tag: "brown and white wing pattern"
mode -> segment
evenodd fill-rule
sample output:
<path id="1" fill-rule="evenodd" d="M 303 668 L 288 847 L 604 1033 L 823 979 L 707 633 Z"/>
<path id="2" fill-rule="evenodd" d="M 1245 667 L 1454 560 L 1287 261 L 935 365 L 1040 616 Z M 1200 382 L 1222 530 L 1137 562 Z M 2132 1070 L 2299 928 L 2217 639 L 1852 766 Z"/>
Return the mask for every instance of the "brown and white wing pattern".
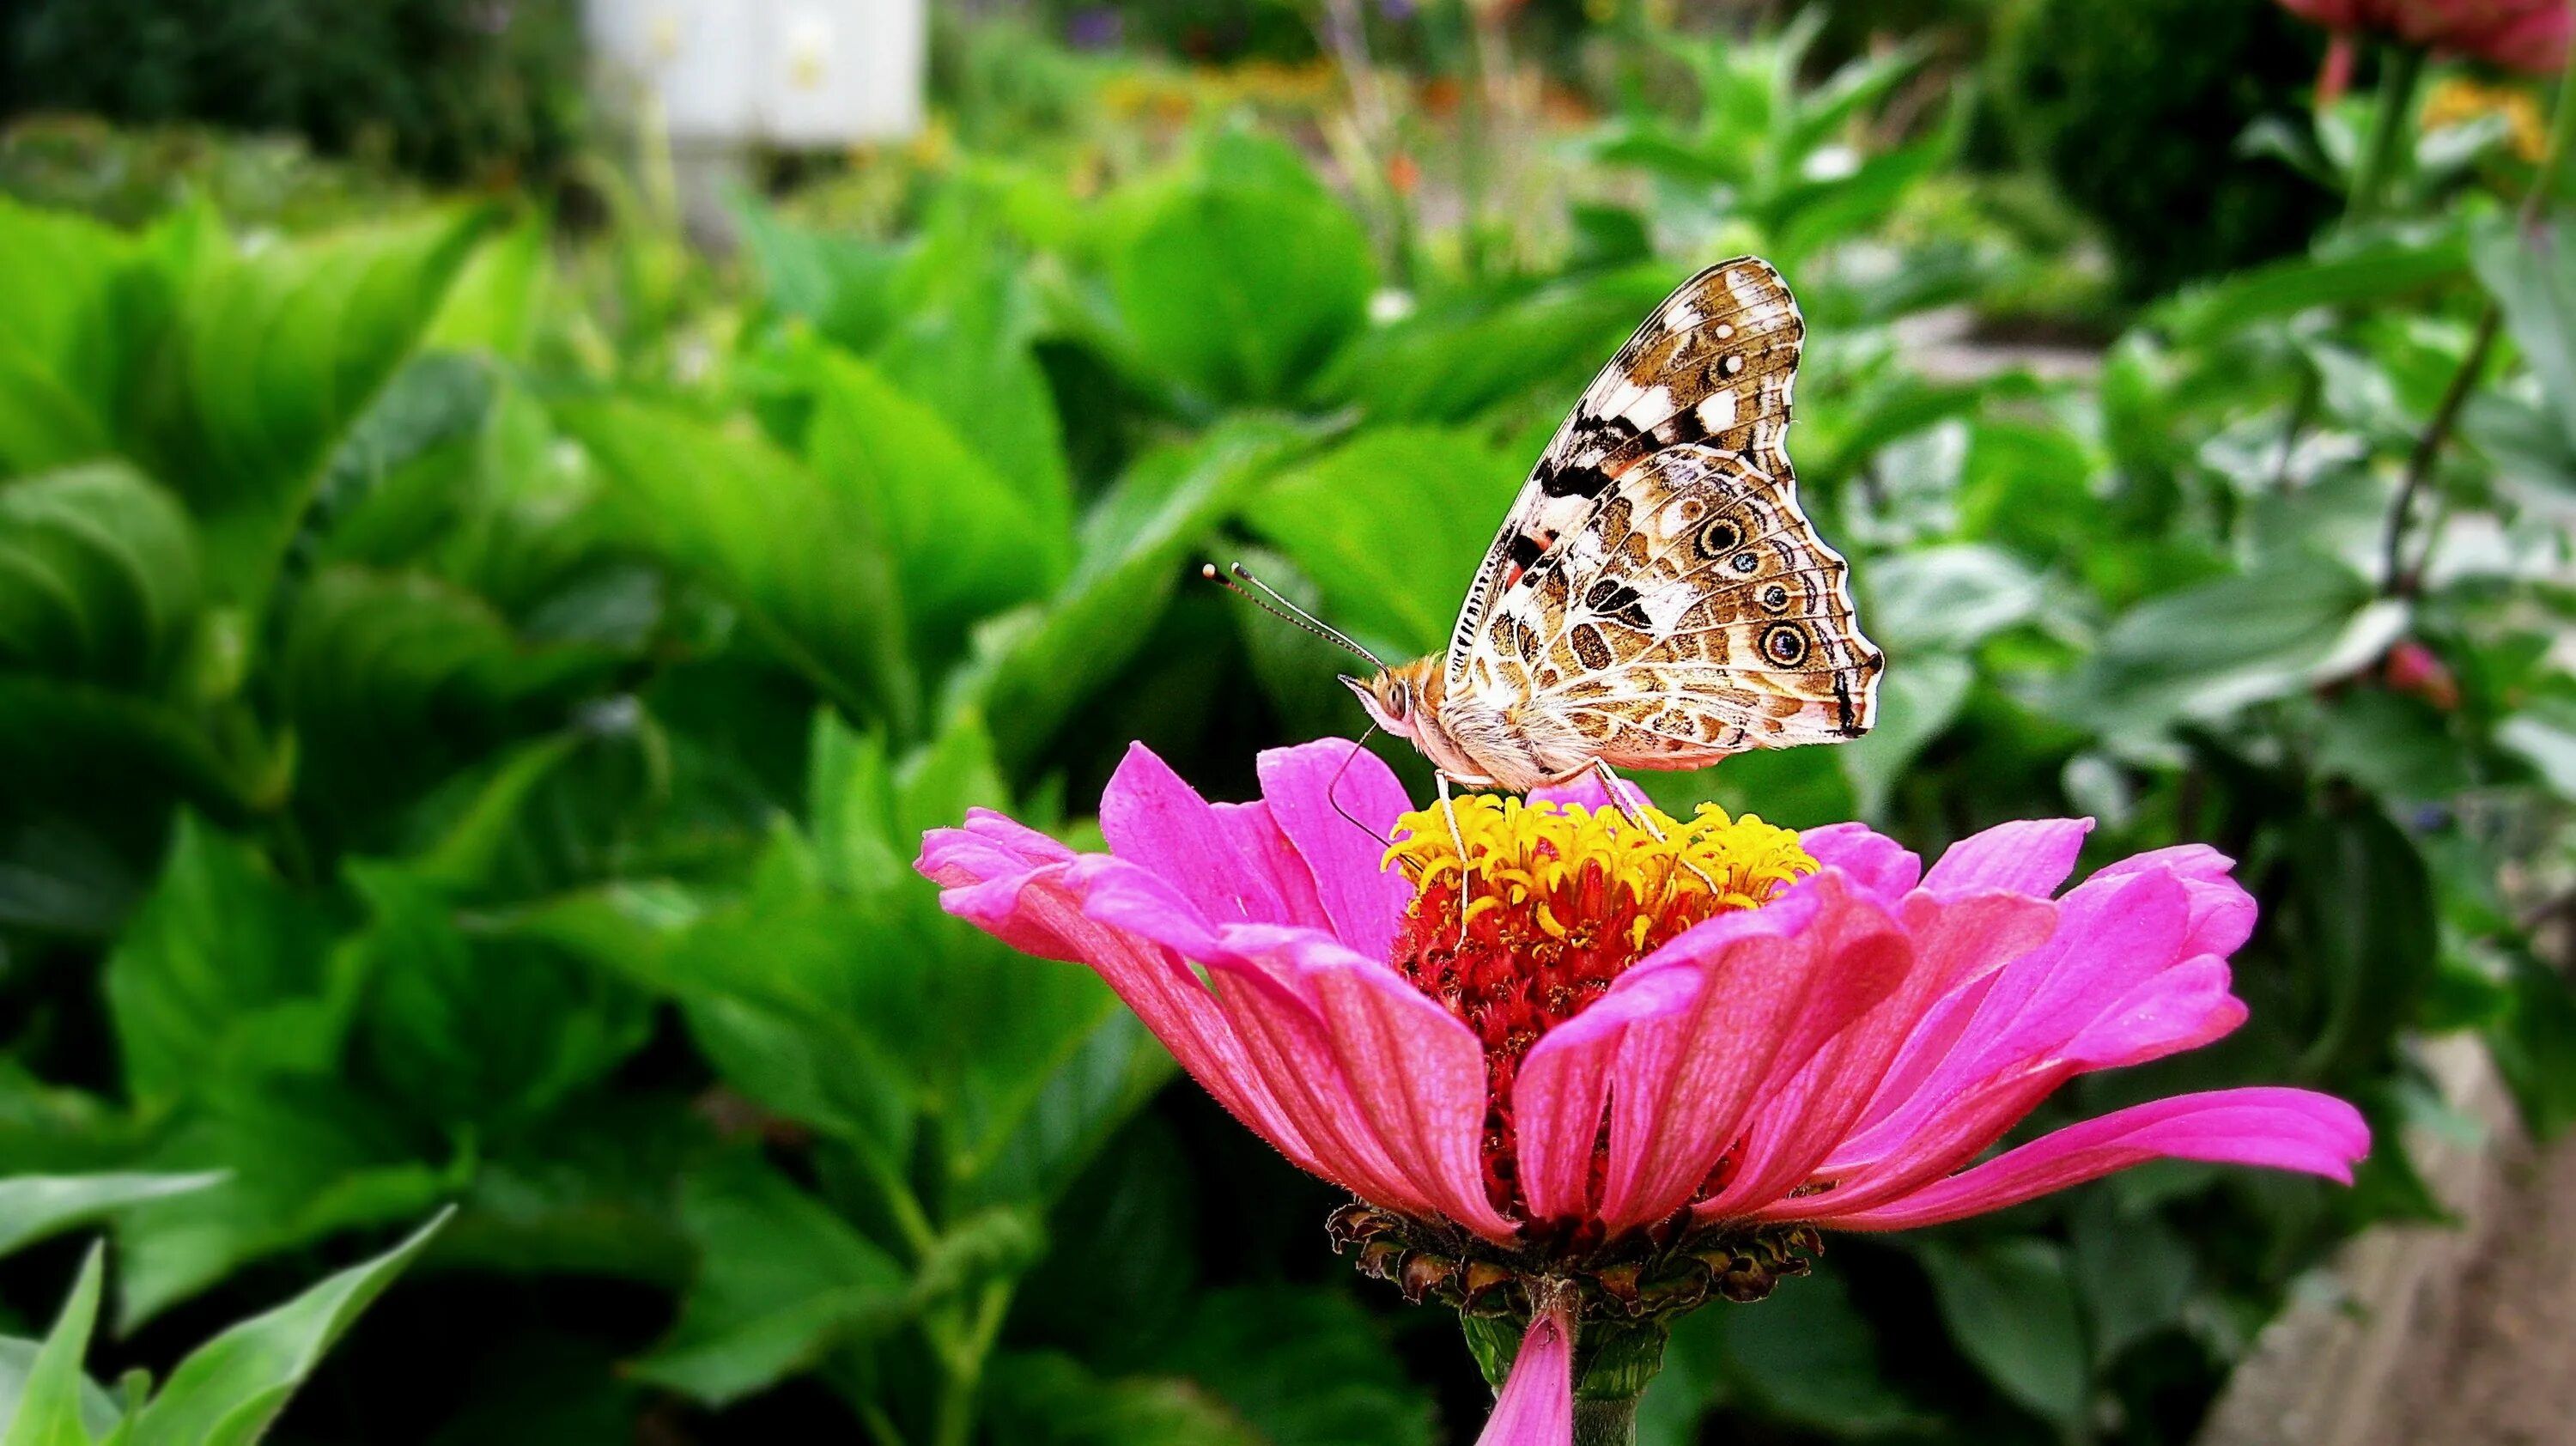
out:
<path id="1" fill-rule="evenodd" d="M 1445 691 L 1535 742 L 1558 763 L 1575 750 L 1623 767 L 1690 768 L 1745 749 L 1853 739 L 1870 728 L 1882 656 L 1857 629 L 1844 560 L 1820 539 L 1799 506 L 1784 443 L 1803 325 L 1785 284 L 1768 264 L 1747 257 L 1709 268 L 1670 296 L 1596 379 L 1532 473 L 1470 593 L 1448 656 Z"/>

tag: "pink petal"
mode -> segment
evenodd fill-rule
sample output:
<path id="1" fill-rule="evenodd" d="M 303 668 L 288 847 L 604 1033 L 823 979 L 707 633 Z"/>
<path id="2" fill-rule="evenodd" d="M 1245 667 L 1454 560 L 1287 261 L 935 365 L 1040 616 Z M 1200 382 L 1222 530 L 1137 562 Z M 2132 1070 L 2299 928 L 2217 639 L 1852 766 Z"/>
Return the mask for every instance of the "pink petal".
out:
<path id="1" fill-rule="evenodd" d="M 1899 985 L 1861 1019 L 1835 1037 L 1804 1070 L 1768 1092 L 1726 1189 L 1700 1207 L 1701 1219 L 1713 1219 L 1766 1203 L 1801 1185 L 1833 1153 L 1872 1101 L 1933 1002 L 1968 976 L 1995 972 L 2002 962 L 2031 951 L 2049 936 L 2056 910 L 2046 901 L 2009 894 L 1988 893 L 1945 899 L 1924 890 L 1906 898 L 1898 915 L 1908 940 L 1908 967 Z"/>
<path id="2" fill-rule="evenodd" d="M 1952 895 L 1981 891 L 2010 891 L 2041 897 L 2052 895 L 2072 871 L 2085 836 L 2093 825 L 2090 819 L 2009 821 L 1954 844 L 1924 877 L 1922 887 L 1936 894 Z"/>
<path id="3" fill-rule="evenodd" d="M 1477 1446 L 1570 1446 L 1572 1435 L 1572 1372 L 1574 1327 L 1569 1311 L 1561 1307 L 1533 1316 L 1490 1419 L 1477 1440 Z"/>
<path id="4" fill-rule="evenodd" d="M 1292 748 L 1269 750 L 1258 757 L 1259 778 L 1270 813 L 1311 872 L 1315 891 L 1338 937 L 1353 950 L 1377 959 L 1387 955 L 1413 891 L 1400 872 L 1385 865 L 1386 837 L 1410 804 L 1398 780 L 1382 761 L 1353 742 L 1329 739 Z"/>
<path id="5" fill-rule="evenodd" d="M 1612 1232 L 1661 1218 L 1688 1203 L 1738 1134 L 1747 1112 L 1774 1083 L 1792 1076 L 1843 1029 L 1898 988 L 1914 961 L 1910 946 L 1880 905 L 1829 869 L 1762 910 L 1722 917 L 1685 933 L 1629 972 L 1592 1009 L 1611 1004 L 1625 989 L 1644 989 L 1659 973 L 1685 969 L 1705 982 L 1686 1006 L 1640 1018 L 1627 1027 L 1611 1079 L 1609 1154 L 1598 1215 Z"/>
<path id="6" fill-rule="evenodd" d="M 2310 1173 L 2350 1184 L 2352 1166 L 2369 1152 L 2369 1131 L 2356 1110 L 2342 1101 L 2314 1092 L 2282 1088 L 2246 1088 L 2182 1096 L 2148 1103 L 2063 1129 L 1878 1207 L 1838 1215 L 1829 1206 L 1808 1217 L 1848 1230 L 1891 1230 L 1936 1224 L 2002 1208 L 2156 1158 L 2172 1158 L 2262 1166 Z M 1803 1203 L 1830 1202 L 1830 1194 Z"/>
<path id="7" fill-rule="evenodd" d="M 1438 1213 L 1498 1242 L 1513 1239 L 1515 1225 L 1492 1208 L 1485 1189 L 1482 1168 L 1487 1106 L 1487 1071 L 1481 1043 L 1462 1023 L 1387 967 L 1356 956 L 1313 948 L 1309 973 L 1319 986 L 1339 1065 L 1370 1125 L 1408 1184 L 1427 1198 Z"/>
<path id="8" fill-rule="evenodd" d="M 1139 744 L 1132 745 L 1104 792 L 1098 819 L 1113 854 L 1162 876 L 1213 925 L 1243 922 L 1331 927 L 1316 893 L 1314 878 L 1262 804 L 1210 805 L 1154 754 Z"/>
<path id="9" fill-rule="evenodd" d="M 1890 901 L 1914 889 L 1922 873 L 1919 857 L 1861 823 L 1851 822 L 1810 829 L 1800 833 L 1800 846 L 1822 867 L 1839 868 L 1866 892 Z"/>
<path id="10" fill-rule="evenodd" d="M 1579 805 L 1596 812 L 1613 807 L 1609 792 L 1602 784 L 1597 773 L 1588 770 L 1565 782 L 1528 790 L 1527 799 L 1532 804 L 1552 802 L 1562 805 Z M 1620 783 L 1621 793 L 1633 810 L 1654 806 L 1644 791 L 1632 782 L 1622 779 Z"/>

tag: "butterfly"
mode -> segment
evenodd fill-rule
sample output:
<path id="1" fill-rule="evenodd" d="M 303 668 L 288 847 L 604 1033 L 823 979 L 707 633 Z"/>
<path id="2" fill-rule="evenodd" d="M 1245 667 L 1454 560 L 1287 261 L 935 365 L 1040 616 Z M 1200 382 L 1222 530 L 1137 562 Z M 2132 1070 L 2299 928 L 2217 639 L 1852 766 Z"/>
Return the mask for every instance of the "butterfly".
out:
<path id="1" fill-rule="evenodd" d="M 1784 441 L 1805 325 L 1786 283 L 1768 262 L 1743 256 L 1707 268 L 1666 297 L 1592 382 L 1531 471 L 1474 576 L 1445 651 L 1346 682 L 1378 727 L 1411 740 L 1448 784 L 1525 791 L 1599 769 L 1690 769 L 1748 749 L 1850 740 L 1871 729 L 1883 656 L 1858 629 L 1845 560 L 1821 539 L 1800 506 Z"/>

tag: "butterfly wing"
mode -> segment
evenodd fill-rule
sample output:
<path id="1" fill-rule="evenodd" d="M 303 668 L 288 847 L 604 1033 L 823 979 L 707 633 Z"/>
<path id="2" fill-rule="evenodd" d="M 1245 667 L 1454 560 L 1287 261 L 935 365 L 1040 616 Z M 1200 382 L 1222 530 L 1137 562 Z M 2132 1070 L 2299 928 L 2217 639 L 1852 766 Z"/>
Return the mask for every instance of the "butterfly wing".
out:
<path id="1" fill-rule="evenodd" d="M 1630 767 L 1690 768 L 1743 749 L 1855 738 L 1870 728 L 1882 656 L 1857 629 L 1843 559 L 1819 539 L 1798 503 L 1783 443 L 1804 326 L 1785 284 L 1767 263 L 1743 257 L 1701 272 L 1665 301 L 1597 377 L 1534 469 L 1479 571 L 1453 637 L 1444 681 L 1448 692 L 1498 713 L 1512 729 Z"/>

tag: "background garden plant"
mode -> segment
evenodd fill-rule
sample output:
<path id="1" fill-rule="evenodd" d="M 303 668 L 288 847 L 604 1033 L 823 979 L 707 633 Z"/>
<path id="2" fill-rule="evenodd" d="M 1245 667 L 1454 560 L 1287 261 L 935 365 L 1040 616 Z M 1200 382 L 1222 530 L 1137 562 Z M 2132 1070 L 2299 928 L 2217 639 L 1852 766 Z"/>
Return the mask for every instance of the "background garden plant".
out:
<path id="1" fill-rule="evenodd" d="M 2227 6 L 2256 90 L 2223 136 L 2147 128 L 2203 229 L 2141 234 L 2139 198 L 2047 179 L 2122 127 L 2120 57 L 2212 30 L 2211 5 L 2159 0 L 2101 36 L 2081 3 L 1968 8 L 1874 48 L 1864 7 L 1820 8 L 1757 34 L 1436 5 L 1363 14 L 1368 73 L 1306 21 L 1235 40 L 1290 64 L 1216 71 L 1058 46 L 1042 9 L 941 37 L 941 130 L 776 199 L 739 199 L 740 254 L 711 263 L 677 237 L 654 153 L 568 164 L 550 201 L 473 198 L 257 145 L 25 121 L 1 145 L 0 636 L 1 1172 L 42 1177 L 191 1176 L 186 1192 L 96 1200 L 111 1236 L 103 1285 L 64 1235 L 0 1263 L 0 1297 L 29 1343 L 95 1289 L 91 1376 L 173 1368 L 195 1345 L 450 1216 L 290 1404 L 272 1439 L 490 1442 L 834 1436 L 889 1441 L 1415 1443 L 1468 1438 L 1490 1401 L 1445 1321 L 1333 1263 L 1320 1226 L 1339 1198 L 1238 1135 L 1086 972 L 1024 959 L 943 915 L 910 864 L 922 832 L 986 804 L 1094 844 L 1085 809 L 1135 738 L 1215 797 L 1251 796 L 1258 748 L 1353 728 L 1329 652 L 1192 581 L 1202 557 L 1241 555 L 1376 648 L 1435 648 L 1496 515 L 1574 392 L 1672 282 L 1717 255 L 1763 253 L 1796 285 L 1812 334 L 1790 451 L 1891 665 L 1873 736 L 1646 782 L 1668 810 L 1709 798 L 1795 827 L 1861 817 L 1926 853 L 2006 817 L 2094 814 L 2087 866 L 2187 838 L 2231 853 L 2264 918 L 2235 967 L 2253 1022 L 2213 1048 L 2071 1086 L 2040 1127 L 2191 1089 L 2292 1082 L 2360 1102 L 2381 1139 L 2445 1117 L 2412 1052 L 2427 1033 L 2481 1033 L 2537 1128 L 2576 1117 L 2576 1008 L 2559 971 L 2576 762 L 2567 562 L 2576 469 L 2576 286 L 2550 154 L 2550 86 L 2370 40 L 2344 99 L 2309 105 L 2328 36 L 2272 7 Z M 1678 1331 L 1644 1433 L 1689 1442 L 1705 1413 L 1759 1439 L 2179 1442 L 2299 1274 L 2355 1228 L 2437 1213 L 2401 1149 L 2375 1151 L 2355 1188 L 2163 1167 L 1898 1241 L 1846 1244 L 1755 1311 L 1704 1310 Z M 1140 43 L 1189 19 L 1136 10 Z"/>

